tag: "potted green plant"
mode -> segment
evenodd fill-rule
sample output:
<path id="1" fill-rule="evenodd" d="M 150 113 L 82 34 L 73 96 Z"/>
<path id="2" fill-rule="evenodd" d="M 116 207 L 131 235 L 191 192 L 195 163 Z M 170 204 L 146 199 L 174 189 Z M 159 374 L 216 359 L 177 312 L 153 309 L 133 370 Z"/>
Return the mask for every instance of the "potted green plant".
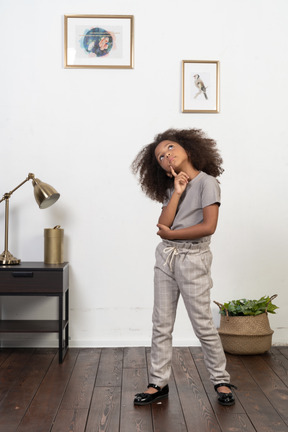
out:
<path id="1" fill-rule="evenodd" d="M 272 344 L 272 338 L 273 330 L 271 330 L 268 317 L 268 313 L 275 314 L 275 311 L 278 307 L 271 302 L 278 296 L 274 294 L 272 297 L 266 296 L 262 297 L 258 300 L 251 300 L 243 299 L 230 301 L 223 304 L 213 301 L 218 305 L 221 316 L 220 325 L 218 330 L 222 343 L 224 351 L 232 354 L 249 355 L 261 354 L 269 350 Z"/>

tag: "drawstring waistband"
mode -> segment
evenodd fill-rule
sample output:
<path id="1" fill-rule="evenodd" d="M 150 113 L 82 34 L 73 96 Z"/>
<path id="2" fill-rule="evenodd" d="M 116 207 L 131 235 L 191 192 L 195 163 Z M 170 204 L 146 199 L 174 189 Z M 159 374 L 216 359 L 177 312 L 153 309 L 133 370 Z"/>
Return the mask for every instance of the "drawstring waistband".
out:
<path id="1" fill-rule="evenodd" d="M 164 266 L 169 265 L 170 272 L 173 272 L 173 264 L 175 257 L 179 255 L 179 254 L 196 253 L 202 250 L 206 250 L 209 249 L 210 239 L 204 238 L 198 242 L 181 243 L 172 241 L 164 240 L 163 243 L 167 246 L 163 249 L 163 253 L 168 255 L 167 256 Z"/>
<path id="2" fill-rule="evenodd" d="M 163 253 L 168 254 L 165 262 L 164 265 L 165 267 L 169 262 L 169 266 L 171 273 L 172 271 L 172 266 L 174 257 L 179 254 L 177 247 L 173 246 L 175 247 L 170 246 L 172 247 L 165 247 L 167 248 L 163 249 Z"/>

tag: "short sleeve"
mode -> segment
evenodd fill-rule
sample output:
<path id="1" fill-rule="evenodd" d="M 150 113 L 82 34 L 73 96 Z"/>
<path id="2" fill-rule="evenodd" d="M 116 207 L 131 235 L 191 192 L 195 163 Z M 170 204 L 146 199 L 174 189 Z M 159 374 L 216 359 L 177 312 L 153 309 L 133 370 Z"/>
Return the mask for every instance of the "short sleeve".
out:
<path id="1" fill-rule="evenodd" d="M 220 186 L 218 182 L 215 178 L 211 176 L 207 176 L 204 183 L 203 187 L 202 196 L 202 208 L 206 207 L 210 205 L 215 204 L 221 205 L 221 191 Z"/>

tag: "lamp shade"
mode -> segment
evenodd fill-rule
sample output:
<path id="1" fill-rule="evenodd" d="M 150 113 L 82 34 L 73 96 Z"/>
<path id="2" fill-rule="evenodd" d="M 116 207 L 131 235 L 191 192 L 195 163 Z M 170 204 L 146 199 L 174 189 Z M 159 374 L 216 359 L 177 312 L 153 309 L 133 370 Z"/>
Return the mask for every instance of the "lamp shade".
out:
<path id="1" fill-rule="evenodd" d="M 45 209 L 51 206 L 52 205 L 59 199 L 60 195 L 53 187 L 47 184 L 42 182 L 39 179 L 35 178 L 33 179 L 34 193 L 35 199 L 40 209 Z"/>

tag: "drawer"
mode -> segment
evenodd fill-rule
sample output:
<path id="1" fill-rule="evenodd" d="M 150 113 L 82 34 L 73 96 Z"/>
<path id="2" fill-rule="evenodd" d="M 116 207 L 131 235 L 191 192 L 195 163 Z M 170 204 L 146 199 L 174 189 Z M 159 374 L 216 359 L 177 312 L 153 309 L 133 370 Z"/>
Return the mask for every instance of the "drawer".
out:
<path id="1" fill-rule="evenodd" d="M 0 271 L 0 292 L 1 294 L 5 293 L 6 295 L 13 294 L 29 293 L 42 294 L 47 292 L 47 294 L 58 293 L 62 293 L 65 288 L 63 285 L 63 272 L 59 271 L 41 271 L 26 269 L 16 269 L 11 270 L 7 271 Z"/>

